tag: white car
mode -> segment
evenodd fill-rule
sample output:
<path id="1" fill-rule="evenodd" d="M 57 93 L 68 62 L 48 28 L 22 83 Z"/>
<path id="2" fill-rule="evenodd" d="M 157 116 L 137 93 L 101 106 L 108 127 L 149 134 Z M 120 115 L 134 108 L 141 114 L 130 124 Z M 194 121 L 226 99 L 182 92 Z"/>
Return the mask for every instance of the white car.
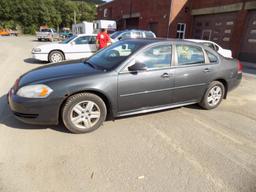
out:
<path id="1" fill-rule="evenodd" d="M 88 57 L 95 53 L 97 51 L 96 40 L 96 34 L 82 34 L 78 35 L 75 35 L 59 43 L 52 43 L 44 45 L 39 46 L 35 48 L 33 48 L 32 52 L 33 58 L 38 60 L 52 62 L 54 63 L 63 61 L 64 60 L 68 60 L 84 58 Z"/>
<path id="2" fill-rule="evenodd" d="M 207 46 L 211 48 L 217 52 L 221 55 L 227 58 L 232 58 L 232 51 L 227 49 L 225 49 L 221 47 L 217 44 L 214 42 L 206 40 L 192 39 L 187 39 L 185 40 L 190 41 L 202 44 Z"/>

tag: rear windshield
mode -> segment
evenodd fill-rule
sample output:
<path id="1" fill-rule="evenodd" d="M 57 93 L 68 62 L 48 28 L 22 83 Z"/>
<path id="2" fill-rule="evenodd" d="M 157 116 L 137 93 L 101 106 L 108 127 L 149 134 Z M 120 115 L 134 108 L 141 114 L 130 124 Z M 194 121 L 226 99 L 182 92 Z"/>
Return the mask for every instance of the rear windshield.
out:
<path id="1" fill-rule="evenodd" d="M 155 37 L 153 33 L 151 32 L 145 32 L 146 39 L 147 38 L 154 38 Z"/>
<path id="2" fill-rule="evenodd" d="M 51 32 L 51 30 L 49 29 L 41 29 L 41 32 Z"/>

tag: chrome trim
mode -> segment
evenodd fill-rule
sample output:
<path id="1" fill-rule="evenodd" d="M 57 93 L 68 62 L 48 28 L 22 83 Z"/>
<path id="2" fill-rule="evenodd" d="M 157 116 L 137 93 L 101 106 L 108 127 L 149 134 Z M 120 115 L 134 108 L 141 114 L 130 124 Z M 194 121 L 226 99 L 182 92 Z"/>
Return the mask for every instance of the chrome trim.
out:
<path id="1" fill-rule="evenodd" d="M 168 88 L 166 89 L 162 89 L 156 90 L 146 91 L 134 93 L 120 95 L 120 97 L 124 97 L 138 95 L 152 93 L 166 91 L 172 90 L 175 88 Z"/>
<path id="2" fill-rule="evenodd" d="M 193 101 L 195 102 L 191 102 L 179 104 L 170 105 L 162 107 L 151 108 L 149 109 L 140 110 L 132 112 L 122 113 L 124 114 L 118 114 L 117 117 L 120 117 L 133 115 L 147 113 L 157 111 L 168 109 L 179 107 L 186 106 L 186 105 L 190 105 L 198 103 L 199 102 Z"/>
<path id="3" fill-rule="evenodd" d="M 180 89 L 192 87 L 202 86 L 207 85 L 207 83 L 204 83 L 200 84 L 190 85 L 177 87 L 162 89 L 156 90 L 146 91 L 134 93 L 120 95 L 120 97 L 124 97 L 138 95 L 146 94 L 150 93 L 154 93 L 158 92 L 167 91 L 178 89 Z"/>

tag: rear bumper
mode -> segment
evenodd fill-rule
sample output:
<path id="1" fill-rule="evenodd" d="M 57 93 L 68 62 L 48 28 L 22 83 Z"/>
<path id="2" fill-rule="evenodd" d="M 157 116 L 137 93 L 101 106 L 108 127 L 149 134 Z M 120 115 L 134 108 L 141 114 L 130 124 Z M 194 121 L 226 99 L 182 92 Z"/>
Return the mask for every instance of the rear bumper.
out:
<path id="1" fill-rule="evenodd" d="M 59 111 L 60 101 L 52 99 L 51 100 L 45 99 L 31 99 L 20 97 L 16 95 L 14 95 L 12 89 L 11 89 L 7 97 L 8 99 L 8 103 L 11 110 L 17 119 L 23 122 L 30 124 L 52 125 L 55 125 L 59 123 Z"/>
<path id="2" fill-rule="evenodd" d="M 236 77 L 237 78 L 234 78 L 230 80 L 229 79 L 228 86 L 228 91 L 232 91 L 233 90 L 237 87 L 238 87 L 241 82 L 242 78 L 242 73 L 238 73 Z"/>

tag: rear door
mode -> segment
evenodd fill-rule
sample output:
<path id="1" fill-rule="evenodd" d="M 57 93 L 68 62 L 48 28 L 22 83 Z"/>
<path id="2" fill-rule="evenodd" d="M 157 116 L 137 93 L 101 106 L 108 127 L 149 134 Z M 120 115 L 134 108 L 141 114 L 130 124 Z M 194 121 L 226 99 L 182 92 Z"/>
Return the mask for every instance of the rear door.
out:
<path id="1" fill-rule="evenodd" d="M 209 80 L 216 69 L 215 65 L 209 64 L 209 58 L 205 57 L 205 53 L 203 49 L 199 46 L 187 44 L 177 44 L 175 53 L 176 53 L 175 79 L 174 102 L 177 103 L 200 101 L 207 87 Z"/>

